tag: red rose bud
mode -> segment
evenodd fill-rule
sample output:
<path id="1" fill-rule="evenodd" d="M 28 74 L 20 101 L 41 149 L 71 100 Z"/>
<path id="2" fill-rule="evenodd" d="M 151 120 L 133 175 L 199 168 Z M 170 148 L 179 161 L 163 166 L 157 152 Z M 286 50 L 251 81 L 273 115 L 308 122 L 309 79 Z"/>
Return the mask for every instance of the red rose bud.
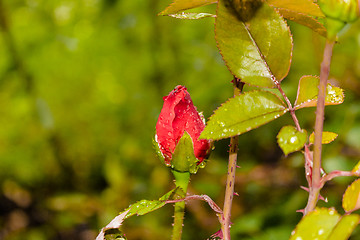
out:
<path id="1" fill-rule="evenodd" d="M 164 103 L 156 125 L 155 146 L 156 147 L 160 157 L 166 165 L 177 171 L 195 173 L 200 165 L 209 155 L 211 148 L 211 144 L 209 140 L 202 140 L 198 139 L 201 133 L 205 127 L 205 123 L 203 119 L 197 111 L 191 99 L 190 95 L 184 86 L 177 86 L 174 90 L 170 92 L 168 96 L 164 97 Z"/>

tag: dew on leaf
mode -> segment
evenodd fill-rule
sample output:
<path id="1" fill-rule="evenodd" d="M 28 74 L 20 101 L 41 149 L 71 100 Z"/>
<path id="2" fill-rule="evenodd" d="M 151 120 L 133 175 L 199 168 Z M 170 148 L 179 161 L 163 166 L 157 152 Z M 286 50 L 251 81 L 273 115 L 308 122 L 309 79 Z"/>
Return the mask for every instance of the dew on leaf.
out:
<path id="1" fill-rule="evenodd" d="M 298 143 L 298 138 L 295 136 L 294 136 L 290 138 L 290 143 L 294 144 Z"/>

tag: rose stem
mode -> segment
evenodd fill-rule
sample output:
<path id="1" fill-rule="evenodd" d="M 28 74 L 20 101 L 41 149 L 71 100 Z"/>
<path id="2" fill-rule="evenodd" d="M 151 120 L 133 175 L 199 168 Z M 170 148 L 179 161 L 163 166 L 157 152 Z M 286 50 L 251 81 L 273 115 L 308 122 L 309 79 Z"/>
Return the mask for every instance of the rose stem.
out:
<path id="1" fill-rule="evenodd" d="M 180 201 L 182 202 L 176 202 L 174 205 L 174 221 L 172 235 L 171 240 L 180 240 L 182 235 L 183 223 L 184 219 L 185 207 L 185 201 Z M 187 189 L 190 178 L 190 173 L 188 172 L 180 172 L 173 170 L 172 171 L 172 172 L 175 178 L 175 183 L 176 187 L 180 187 L 183 191 L 184 195 L 179 197 L 184 198 L 186 197 L 186 195 Z"/>
<path id="2" fill-rule="evenodd" d="M 310 187 L 309 196 L 307 205 L 305 209 L 304 215 L 305 215 L 314 210 L 316 206 L 320 192 L 321 188 L 321 174 L 320 170 L 321 166 L 322 139 L 323 126 L 324 122 L 325 99 L 326 95 L 326 90 L 327 82 L 330 70 L 330 66 L 333 48 L 336 41 L 331 41 L 327 40 L 324 51 L 323 60 L 321 64 L 320 79 L 319 86 L 319 90 L 317 103 L 314 136 L 315 137 L 314 144 L 313 164 L 312 175 L 312 183 Z"/>
<path id="3" fill-rule="evenodd" d="M 225 240 L 231 240 L 230 232 L 231 218 L 231 214 L 232 202 L 234 194 L 235 176 L 237 165 L 238 138 L 238 135 L 230 138 L 229 158 L 228 169 L 227 179 L 226 186 L 224 203 L 223 212 L 223 219 L 221 219 L 223 238 Z M 241 79 L 234 78 L 233 82 L 234 84 L 234 96 L 240 95 L 244 85 L 240 80 Z"/>

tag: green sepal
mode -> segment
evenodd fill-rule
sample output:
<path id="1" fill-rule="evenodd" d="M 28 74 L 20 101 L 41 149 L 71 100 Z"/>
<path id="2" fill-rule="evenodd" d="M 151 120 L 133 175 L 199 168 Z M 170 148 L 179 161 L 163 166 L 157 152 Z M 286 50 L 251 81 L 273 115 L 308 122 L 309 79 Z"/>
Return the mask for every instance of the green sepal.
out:
<path id="1" fill-rule="evenodd" d="M 160 148 L 158 142 L 156 140 L 156 134 L 154 139 L 153 137 L 153 146 L 156 153 L 158 157 L 161 161 L 164 164 L 169 167 L 170 167 L 170 164 L 168 164 L 165 162 L 165 158 L 161 151 L 160 152 Z"/>
<path id="2" fill-rule="evenodd" d="M 193 143 L 191 136 L 190 136 L 185 130 L 183 135 L 177 144 L 175 149 L 172 155 L 171 165 L 170 167 L 174 170 L 180 172 L 189 172 L 193 174 L 195 174 L 198 170 L 200 166 L 198 164 L 199 160 L 195 157 Z"/>

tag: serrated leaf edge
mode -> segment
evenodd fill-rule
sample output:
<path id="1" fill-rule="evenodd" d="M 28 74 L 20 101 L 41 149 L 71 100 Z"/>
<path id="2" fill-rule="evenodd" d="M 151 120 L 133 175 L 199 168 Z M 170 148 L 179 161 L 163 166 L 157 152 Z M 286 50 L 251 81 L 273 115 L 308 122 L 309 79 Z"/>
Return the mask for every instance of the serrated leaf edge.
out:
<path id="1" fill-rule="evenodd" d="M 280 112 L 280 115 L 275 117 L 273 120 L 274 120 L 280 117 L 289 111 L 289 110 L 283 100 L 277 95 L 269 91 L 265 90 L 261 90 L 255 89 L 257 90 L 253 90 L 241 93 L 241 95 L 240 96 L 244 94 L 249 94 L 255 92 L 265 92 L 270 93 L 279 99 L 284 108 L 283 110 L 280 110 L 272 112 L 267 113 L 262 115 L 258 115 L 257 117 L 263 116 L 269 114 L 277 112 Z M 212 120 L 213 117 L 216 112 L 222 107 L 236 97 L 240 97 L 239 96 L 235 96 L 228 99 L 213 111 L 213 114 L 208 118 L 207 123 Z M 253 128 L 249 127 L 247 131 L 243 132 L 243 133 L 248 132 L 254 129 L 254 128 Z M 212 140 L 219 140 L 228 138 L 230 137 L 225 137 L 221 138 L 214 139 Z M 261 127 L 262 126 L 266 124 L 267 123 L 263 124 L 262 124 L 256 127 L 255 128 Z M 200 135 L 199 139 L 208 139 L 208 138 L 205 138 L 201 137 L 201 135 Z M 235 135 L 233 136 L 241 135 L 242 133 Z M 213 138 L 209 138 L 210 140 L 211 139 Z M 281 113 L 282 111 L 282 115 Z"/>
<path id="2" fill-rule="evenodd" d="M 244 22 L 239 20 L 240 23 L 242 23 L 248 34 L 253 42 L 254 42 L 258 52 L 260 56 L 264 62 L 267 68 L 267 69 L 271 76 L 271 81 L 273 82 L 273 86 L 265 88 L 275 88 L 277 84 L 283 80 L 288 74 L 290 70 L 292 60 L 293 50 L 293 45 L 294 47 L 293 40 L 293 36 L 287 23 L 283 16 L 281 15 L 277 9 L 264 2 L 264 4 L 266 4 L 274 10 L 285 23 L 286 27 L 288 30 L 291 42 L 291 48 L 289 61 L 289 65 L 287 70 L 286 73 L 282 79 L 276 79 L 276 78 L 270 68 L 264 56 L 260 50 L 257 44 L 248 28 Z M 216 34 L 217 28 L 217 21 L 215 21 L 215 39 L 217 48 L 218 48 L 224 62 L 228 69 L 234 77 L 235 76 L 237 75 L 228 67 L 228 61 L 226 60 L 225 59 L 221 49 L 219 45 L 219 42 L 217 38 L 217 32 Z M 217 1 L 216 16 L 218 16 L 218 13 L 220 1 L 221 0 Z M 265 86 L 261 86 L 247 82 L 246 83 L 252 86 L 259 87 L 263 87 Z"/>

